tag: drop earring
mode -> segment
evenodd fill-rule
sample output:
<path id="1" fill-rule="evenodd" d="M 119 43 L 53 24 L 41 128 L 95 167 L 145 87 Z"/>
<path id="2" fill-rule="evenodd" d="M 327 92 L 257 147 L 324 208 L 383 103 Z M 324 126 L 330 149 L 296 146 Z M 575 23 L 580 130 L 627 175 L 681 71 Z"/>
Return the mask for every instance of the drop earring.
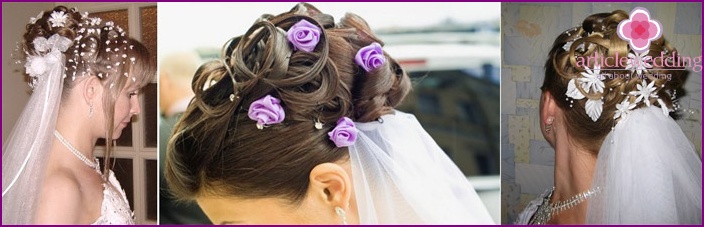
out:
<path id="1" fill-rule="evenodd" d="M 552 131 L 552 127 L 554 122 L 554 117 L 548 117 L 548 122 L 545 127 L 545 131 L 548 133 Z"/>
<path id="2" fill-rule="evenodd" d="M 89 118 L 92 118 L 94 112 L 93 107 L 93 105 L 92 100 L 89 105 Z"/>
<path id="3" fill-rule="evenodd" d="M 346 213 L 341 207 L 337 206 L 336 205 L 335 210 L 336 214 L 342 219 L 342 224 L 346 225 L 348 224 L 346 218 Z"/>

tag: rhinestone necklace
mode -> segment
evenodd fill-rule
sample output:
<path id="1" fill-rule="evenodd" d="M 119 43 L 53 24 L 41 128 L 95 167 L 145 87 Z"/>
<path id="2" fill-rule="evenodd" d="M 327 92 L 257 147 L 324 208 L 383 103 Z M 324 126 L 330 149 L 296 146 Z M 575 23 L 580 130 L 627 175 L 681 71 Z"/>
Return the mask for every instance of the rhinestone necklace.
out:
<path id="1" fill-rule="evenodd" d="M 534 215 L 529 222 L 529 224 L 546 224 L 551 218 L 553 214 L 557 215 L 558 213 L 571 208 L 585 201 L 590 197 L 600 192 L 600 187 L 593 188 L 578 194 L 569 199 L 564 201 L 560 201 L 553 204 L 550 203 L 550 199 L 555 190 L 554 186 L 551 191 L 547 196 L 543 198 L 543 202 L 538 208 Z"/>
<path id="2" fill-rule="evenodd" d="M 55 130 L 54 133 L 55 137 L 73 154 L 91 168 L 99 171 L 99 163 L 97 158 L 94 158 L 94 161 L 92 162 L 86 157 L 82 154 L 74 147 L 67 141 L 65 140 L 59 132 Z"/>
<path id="3" fill-rule="evenodd" d="M 590 197 L 600 191 L 600 187 L 596 187 L 583 192 L 578 194 L 574 196 L 568 200 L 564 201 L 560 201 L 554 204 L 551 204 L 551 211 L 556 214 L 560 212 L 571 208 L 583 202 Z"/>

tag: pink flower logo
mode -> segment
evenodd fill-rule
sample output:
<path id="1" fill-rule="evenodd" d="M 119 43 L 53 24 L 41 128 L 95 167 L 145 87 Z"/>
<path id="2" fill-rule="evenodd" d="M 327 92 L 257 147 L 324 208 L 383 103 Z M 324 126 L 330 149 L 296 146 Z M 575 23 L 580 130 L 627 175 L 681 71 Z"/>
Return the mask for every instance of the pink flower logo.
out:
<path id="1" fill-rule="evenodd" d="M 630 14 L 630 19 L 623 20 L 619 23 L 617 32 L 620 38 L 629 42 L 629 44 L 634 51 L 639 53 L 647 51 L 649 48 L 650 42 L 661 37 L 662 35 L 662 27 L 659 21 L 650 19 L 649 11 L 647 9 L 640 7 L 636 7 Z"/>

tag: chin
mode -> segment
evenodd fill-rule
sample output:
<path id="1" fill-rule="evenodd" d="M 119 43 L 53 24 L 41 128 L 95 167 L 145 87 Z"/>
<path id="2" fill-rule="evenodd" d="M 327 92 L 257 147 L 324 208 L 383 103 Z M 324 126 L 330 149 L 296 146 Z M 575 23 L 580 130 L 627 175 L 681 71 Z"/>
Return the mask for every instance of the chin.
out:
<path id="1" fill-rule="evenodd" d="M 125 129 L 123 128 L 118 128 L 120 129 L 115 129 L 117 130 L 113 131 L 113 140 L 119 139 L 121 135 L 123 130 Z"/>

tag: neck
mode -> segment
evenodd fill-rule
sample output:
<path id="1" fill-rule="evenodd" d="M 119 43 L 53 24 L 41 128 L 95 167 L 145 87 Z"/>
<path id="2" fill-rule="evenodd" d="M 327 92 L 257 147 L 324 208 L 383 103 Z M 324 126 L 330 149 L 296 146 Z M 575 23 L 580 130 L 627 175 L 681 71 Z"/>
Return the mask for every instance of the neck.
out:
<path id="1" fill-rule="evenodd" d="M 77 114 L 72 114 L 60 110 L 57 118 L 56 127 L 56 131 L 69 143 L 80 152 L 80 153 L 91 161 L 95 159 L 93 153 L 98 137 L 92 134 L 90 128 L 91 121 L 85 121 L 75 120 L 81 117 L 88 117 Z M 71 157 L 76 159 L 77 163 L 84 165 L 86 165 L 76 157 Z M 54 141 L 63 147 L 65 146 L 56 140 Z M 66 147 L 64 148 L 68 150 L 70 148 Z M 74 155 L 69 153 L 68 155 L 72 156 Z"/>
<path id="2" fill-rule="evenodd" d="M 571 142 L 566 133 L 558 133 L 563 135 L 564 138 L 557 138 L 555 157 L 554 186 L 555 188 L 551 200 L 552 204 L 570 199 L 574 196 L 590 189 L 593 174 L 596 163 L 596 156 L 586 149 L 583 149 Z M 588 200 L 567 210 L 554 214 L 552 220 L 557 223 L 562 224 L 583 224 L 586 219 L 587 206 Z"/>

